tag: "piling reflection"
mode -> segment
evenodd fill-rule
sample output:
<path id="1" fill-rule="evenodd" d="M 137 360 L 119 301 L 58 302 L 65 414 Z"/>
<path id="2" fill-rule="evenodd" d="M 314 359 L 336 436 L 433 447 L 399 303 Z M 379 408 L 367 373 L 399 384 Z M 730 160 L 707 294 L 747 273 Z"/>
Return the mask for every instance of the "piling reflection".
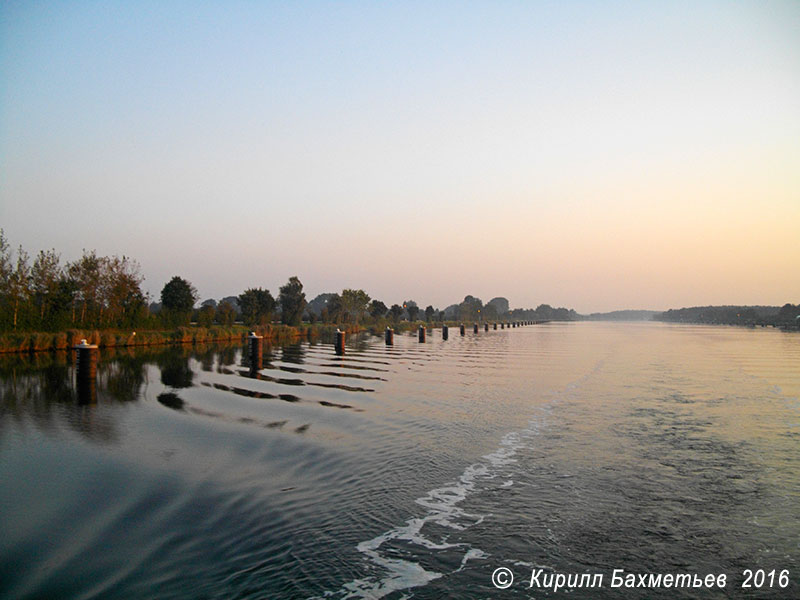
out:
<path id="1" fill-rule="evenodd" d="M 136 365 L 119 358 L 98 364 L 96 378 L 78 378 L 71 353 L 44 353 L 31 356 L 23 355 L 3 358 L 0 362 L 0 390 L 2 394 L 2 416 L 10 416 L 18 423 L 31 423 L 41 431 L 50 433 L 65 429 L 73 431 L 93 442 L 112 443 L 118 440 L 120 434 L 114 417 L 103 413 L 101 407 L 138 398 L 144 377 L 142 364 Z"/>
<path id="2" fill-rule="evenodd" d="M 300 343 L 285 345 L 282 349 L 281 361 L 296 364 L 302 364 L 305 362 L 306 352 L 304 345 Z"/>
<path id="3" fill-rule="evenodd" d="M 88 378 L 78 377 L 76 380 L 76 398 L 79 405 L 92 405 L 97 403 L 97 381 L 93 378 Z"/>
<path id="4" fill-rule="evenodd" d="M 197 359 L 203 371 L 212 371 L 215 365 L 233 364 L 240 347 L 232 344 L 197 346 L 103 348 L 100 353 L 95 378 L 78 378 L 74 351 L 0 355 L 0 429 L 10 420 L 21 424 L 28 423 L 44 432 L 55 432 L 64 428 L 77 432 L 93 442 L 110 443 L 119 439 L 117 419 L 109 410 L 114 407 L 142 400 L 148 381 L 148 366 L 155 365 L 160 369 L 160 382 L 171 390 L 157 396 L 159 403 L 175 410 L 185 409 L 184 403 L 174 390 L 186 389 L 194 386 L 196 373 L 189 361 Z"/>

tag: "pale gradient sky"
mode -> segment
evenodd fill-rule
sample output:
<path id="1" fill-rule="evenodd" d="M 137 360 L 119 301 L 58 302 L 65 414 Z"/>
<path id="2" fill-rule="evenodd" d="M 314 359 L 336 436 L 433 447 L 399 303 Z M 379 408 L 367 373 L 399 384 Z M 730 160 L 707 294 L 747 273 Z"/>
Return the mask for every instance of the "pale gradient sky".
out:
<path id="1" fill-rule="evenodd" d="M 22 244 L 31 254 L 52 246 L 70 261 L 84 248 L 137 258 L 153 297 L 175 273 L 192 280 L 203 298 L 237 294 L 247 287 L 264 286 L 274 293 L 291 275 L 299 275 L 309 296 L 356 286 L 389 304 L 409 299 L 443 308 L 471 293 L 484 299 L 505 295 L 514 307 L 567 306 L 584 313 L 627 308 L 661 309 L 706 304 L 777 304 L 800 302 L 800 1 L 779 2 L 72 2 L 0 3 L 0 225 L 13 245 Z"/>

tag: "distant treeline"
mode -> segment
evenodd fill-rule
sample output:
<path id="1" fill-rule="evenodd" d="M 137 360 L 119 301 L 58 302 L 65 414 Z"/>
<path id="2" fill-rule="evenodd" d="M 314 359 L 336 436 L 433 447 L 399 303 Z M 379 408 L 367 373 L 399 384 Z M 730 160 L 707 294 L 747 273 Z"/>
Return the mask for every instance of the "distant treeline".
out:
<path id="1" fill-rule="evenodd" d="M 592 313 L 584 317 L 583 320 L 598 321 L 651 321 L 655 315 L 659 314 L 658 311 L 644 310 L 619 310 L 603 313 Z"/>
<path id="2" fill-rule="evenodd" d="M 451 321 L 534 320 L 579 320 L 580 316 L 574 310 L 542 304 L 535 309 L 509 309 L 508 299 L 497 297 L 484 304 L 480 298 L 469 295 L 461 303 L 439 310 L 429 304 L 424 310 L 412 299 L 388 306 L 360 289 L 345 289 L 338 293 L 324 293 L 307 303 L 302 281 L 292 276 L 275 297 L 266 289 L 254 287 L 220 300 L 206 299 L 196 308 L 199 296 L 195 287 L 185 279 L 175 275 L 162 289 L 157 303 L 142 290 L 143 277 L 138 262 L 126 256 L 98 256 L 95 251 L 84 251 L 80 259 L 64 264 L 55 249 L 40 252 L 33 260 L 21 246 L 15 251 L 11 250 L 2 230 L 0 230 L 0 333 L 88 331 L 119 331 L 121 336 L 128 336 L 132 330 L 172 330 L 192 324 L 205 328 L 230 327 L 237 323 L 250 327 L 265 327 L 276 321 L 292 327 L 316 323 L 379 327 L 421 320 L 429 323 Z M 67 343 L 59 338 L 57 346 Z"/>
<path id="3" fill-rule="evenodd" d="M 710 306 L 673 309 L 654 315 L 653 319 L 658 321 L 684 323 L 717 324 L 755 326 L 769 325 L 794 328 L 798 326 L 798 319 L 800 315 L 800 304 L 796 305 L 788 303 L 781 307 L 775 306 Z"/>

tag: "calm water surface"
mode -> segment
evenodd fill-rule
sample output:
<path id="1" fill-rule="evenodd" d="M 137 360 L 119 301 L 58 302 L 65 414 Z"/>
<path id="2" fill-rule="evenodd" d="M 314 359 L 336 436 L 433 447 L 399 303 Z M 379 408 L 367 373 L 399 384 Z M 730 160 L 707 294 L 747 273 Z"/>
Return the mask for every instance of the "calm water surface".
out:
<path id="1" fill-rule="evenodd" d="M 342 358 L 324 343 L 265 348 L 263 369 L 251 369 L 240 347 L 192 347 L 102 354 L 96 392 L 79 396 L 67 356 L 5 357 L 0 363 L 0 598 L 693 598 L 799 598 L 800 587 L 800 335 L 776 331 L 653 324 L 555 323 L 461 337 L 453 327 L 446 343 L 436 329 L 422 345 L 411 335 L 396 335 L 394 348 L 373 337 L 354 340 Z M 612 569 L 638 573 L 727 573 L 725 590 L 611 590 Z M 545 573 L 604 573 L 604 588 L 553 592 L 527 587 L 534 568 Z M 743 570 L 790 570 L 790 586 L 742 590 Z M 490 579 L 498 567 L 510 568 L 516 579 L 509 589 L 495 590 Z"/>

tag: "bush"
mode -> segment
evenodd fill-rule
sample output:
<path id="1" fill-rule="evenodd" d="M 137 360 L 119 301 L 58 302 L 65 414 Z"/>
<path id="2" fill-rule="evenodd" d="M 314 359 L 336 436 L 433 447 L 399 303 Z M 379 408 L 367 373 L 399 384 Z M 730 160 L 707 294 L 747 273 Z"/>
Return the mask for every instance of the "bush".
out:
<path id="1" fill-rule="evenodd" d="M 42 333 L 34 333 L 30 335 L 30 351 L 40 351 L 51 350 L 53 347 L 54 336 L 52 334 Z"/>
<path id="2" fill-rule="evenodd" d="M 64 350 L 69 348 L 68 339 L 68 335 L 64 332 L 55 334 L 53 338 L 53 348 L 56 350 Z"/>
<path id="3" fill-rule="evenodd" d="M 67 347 L 70 348 L 80 343 L 81 339 L 85 338 L 87 336 L 80 330 L 75 329 L 71 329 L 66 331 L 67 341 Z"/>

